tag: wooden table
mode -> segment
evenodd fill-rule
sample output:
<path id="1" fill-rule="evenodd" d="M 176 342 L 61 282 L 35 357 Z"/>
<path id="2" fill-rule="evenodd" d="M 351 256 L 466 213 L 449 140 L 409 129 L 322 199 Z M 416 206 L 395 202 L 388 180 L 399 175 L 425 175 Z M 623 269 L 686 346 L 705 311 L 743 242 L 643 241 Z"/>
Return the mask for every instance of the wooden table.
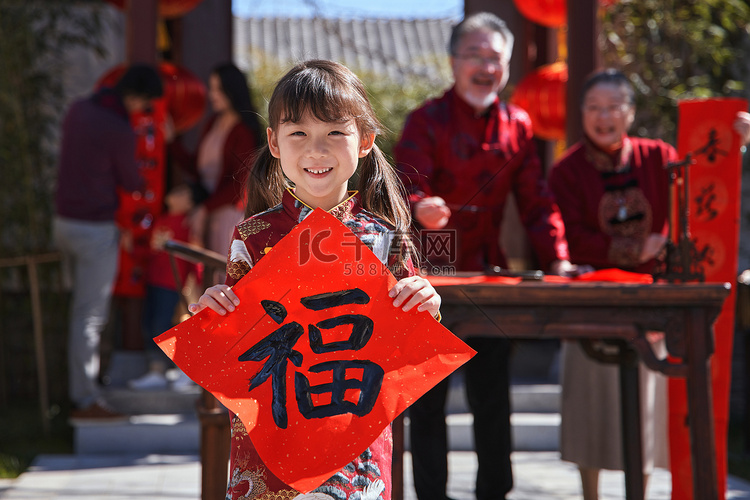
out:
<path id="1" fill-rule="evenodd" d="M 609 339 L 623 344 L 633 355 L 624 357 L 620 364 L 623 417 L 623 440 L 625 457 L 626 495 L 627 500 L 643 500 L 643 486 L 637 363 L 639 357 L 651 368 L 671 377 L 687 377 L 693 474 L 694 498 L 704 500 L 718 499 L 710 374 L 710 357 L 713 351 L 713 324 L 730 290 L 729 283 L 649 284 L 633 284 L 573 281 L 565 282 L 525 281 L 515 284 L 485 282 L 464 284 L 461 279 L 439 278 L 432 281 L 442 298 L 443 325 L 462 337 L 468 331 L 484 335 L 522 339 Z M 646 338 L 647 331 L 664 331 L 668 353 L 683 360 L 679 365 L 656 359 Z M 393 499 L 400 500 L 403 494 L 402 477 L 394 475 Z M 403 451 L 402 429 L 395 429 L 395 446 Z M 401 454 L 395 452 L 394 471 L 398 470 Z"/>

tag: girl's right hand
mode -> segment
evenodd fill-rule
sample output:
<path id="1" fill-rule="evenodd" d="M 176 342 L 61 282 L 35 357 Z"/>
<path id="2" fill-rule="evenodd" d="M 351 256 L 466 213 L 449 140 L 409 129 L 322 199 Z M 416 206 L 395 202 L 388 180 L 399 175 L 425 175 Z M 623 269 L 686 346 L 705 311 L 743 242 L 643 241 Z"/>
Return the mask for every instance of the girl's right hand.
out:
<path id="1" fill-rule="evenodd" d="M 225 315 L 229 312 L 233 312 L 240 302 L 239 299 L 229 286 L 223 284 L 219 284 L 208 288 L 196 303 L 191 304 L 187 307 L 190 313 L 195 314 L 207 307 L 221 315 Z"/>

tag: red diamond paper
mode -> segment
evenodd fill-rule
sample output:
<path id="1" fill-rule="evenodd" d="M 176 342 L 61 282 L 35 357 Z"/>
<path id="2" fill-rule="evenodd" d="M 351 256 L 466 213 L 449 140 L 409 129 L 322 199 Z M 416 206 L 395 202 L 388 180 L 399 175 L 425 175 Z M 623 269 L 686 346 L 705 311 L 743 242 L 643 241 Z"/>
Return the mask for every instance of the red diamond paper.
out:
<path id="1" fill-rule="evenodd" d="M 361 243 L 346 226 L 325 211 L 317 209 L 270 250 L 233 289 L 240 299 L 240 307 L 223 317 L 208 308 L 155 339 L 158 345 L 192 380 L 204 387 L 241 418 L 262 460 L 276 476 L 299 491 L 310 492 L 367 448 L 389 423 L 413 402 L 473 356 L 475 352 L 425 312 L 405 311 L 394 307 L 388 292 L 397 281 L 370 250 Z M 361 292 L 346 293 L 353 303 L 324 308 L 325 298 L 312 309 L 302 304 L 302 298 L 358 289 L 370 299 L 365 303 Z M 335 379 L 350 385 L 338 399 L 325 390 Z M 283 326 L 288 330 L 279 338 L 300 337 L 291 345 L 287 342 L 268 343 L 269 336 Z M 321 347 L 313 351 L 309 325 L 319 325 Z M 354 335 L 369 330 L 352 325 L 364 317 L 373 321 L 370 335 Z M 279 304 L 287 314 L 281 319 Z M 296 322 L 302 327 L 286 326 Z M 326 320 L 340 324 L 331 326 Z"/>

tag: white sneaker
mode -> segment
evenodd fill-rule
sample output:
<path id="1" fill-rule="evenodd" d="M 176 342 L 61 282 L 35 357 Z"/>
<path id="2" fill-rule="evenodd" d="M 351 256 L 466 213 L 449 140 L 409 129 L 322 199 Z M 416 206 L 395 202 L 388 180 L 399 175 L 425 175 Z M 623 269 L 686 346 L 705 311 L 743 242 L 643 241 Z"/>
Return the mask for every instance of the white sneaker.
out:
<path id="1" fill-rule="evenodd" d="M 178 391 L 185 391 L 190 389 L 196 385 L 181 369 L 178 368 L 172 371 L 177 373 L 170 373 L 171 389 Z"/>
<path id="2" fill-rule="evenodd" d="M 166 378 L 162 373 L 151 371 L 138 378 L 128 381 L 128 385 L 131 389 L 138 390 L 155 390 L 166 389 L 168 385 L 168 382 Z"/>

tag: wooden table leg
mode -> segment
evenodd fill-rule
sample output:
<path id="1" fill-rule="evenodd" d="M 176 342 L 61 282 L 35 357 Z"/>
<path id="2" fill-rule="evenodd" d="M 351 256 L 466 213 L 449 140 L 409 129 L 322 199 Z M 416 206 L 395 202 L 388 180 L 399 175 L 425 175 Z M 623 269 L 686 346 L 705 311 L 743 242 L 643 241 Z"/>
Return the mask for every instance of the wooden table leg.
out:
<path id="1" fill-rule="evenodd" d="M 701 309 L 688 310 L 685 322 L 688 358 L 689 356 L 687 381 L 689 418 L 691 446 L 694 498 L 704 500 L 718 500 L 718 484 L 717 479 L 712 395 L 710 371 L 710 357 L 713 351 L 713 343 L 712 326 L 706 317 L 705 311 Z"/>
<path id="2" fill-rule="evenodd" d="M 622 442 L 624 457 L 625 487 L 627 500 L 644 500 L 644 492 L 643 460 L 641 432 L 641 418 L 639 394 L 639 378 L 638 355 L 631 347 L 623 343 L 621 350 L 622 359 L 619 367 L 620 377 L 621 405 Z"/>
<path id="3" fill-rule="evenodd" d="M 201 426 L 201 441 L 200 448 L 202 469 L 201 474 L 201 500 L 220 500 L 225 498 L 227 487 L 230 440 L 229 417 L 227 413 L 215 397 L 204 389 L 201 393 L 201 397 L 198 401 L 197 410 Z"/>
<path id="4" fill-rule="evenodd" d="M 393 448 L 392 469 L 392 500 L 403 500 L 404 493 L 403 490 L 403 482 L 404 467 L 403 463 L 404 447 L 404 416 L 402 412 L 392 423 Z"/>

